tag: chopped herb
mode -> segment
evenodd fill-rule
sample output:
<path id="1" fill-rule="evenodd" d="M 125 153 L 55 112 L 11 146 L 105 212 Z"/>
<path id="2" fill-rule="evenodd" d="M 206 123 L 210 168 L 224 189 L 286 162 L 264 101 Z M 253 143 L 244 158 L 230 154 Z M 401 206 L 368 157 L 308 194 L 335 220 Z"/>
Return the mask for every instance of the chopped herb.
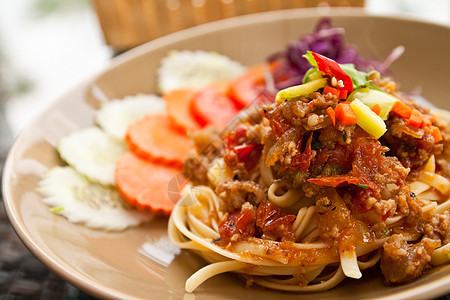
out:
<path id="1" fill-rule="evenodd" d="M 64 207 L 53 207 L 52 209 L 51 207 L 51 212 L 57 214 L 63 211 L 64 209 Z"/>
<path id="2" fill-rule="evenodd" d="M 357 184 L 357 188 L 358 187 L 365 189 L 368 189 L 369 188 L 368 185 L 364 184 Z"/>
<path id="3" fill-rule="evenodd" d="M 298 180 L 300 178 L 301 174 L 301 172 L 297 172 L 297 173 L 294 178 L 294 180 Z"/>
<path id="4" fill-rule="evenodd" d="M 410 197 L 414 198 L 415 197 L 416 197 L 415 193 L 411 192 L 410 193 Z"/>
<path id="5" fill-rule="evenodd" d="M 221 240 L 221 238 L 217 238 L 212 241 L 215 243 L 222 241 Z"/>
<path id="6" fill-rule="evenodd" d="M 348 137 L 346 132 L 344 129 L 343 134 L 343 140 L 345 143 Z"/>
<path id="7" fill-rule="evenodd" d="M 332 211 L 336 210 L 336 206 L 335 205 L 332 209 Z"/>
<path id="8" fill-rule="evenodd" d="M 384 235 L 389 235 L 390 234 L 390 230 L 387 228 L 385 228 L 380 232 Z"/>
<path id="9" fill-rule="evenodd" d="M 450 252 L 446 253 L 446 255 L 449 262 L 450 260 Z"/>

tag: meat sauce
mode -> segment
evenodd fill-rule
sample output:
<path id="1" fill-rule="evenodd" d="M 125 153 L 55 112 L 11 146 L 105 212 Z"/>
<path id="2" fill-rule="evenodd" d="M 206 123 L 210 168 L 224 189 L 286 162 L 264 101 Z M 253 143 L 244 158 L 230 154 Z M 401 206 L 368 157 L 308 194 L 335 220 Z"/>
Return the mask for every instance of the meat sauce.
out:
<path id="1" fill-rule="evenodd" d="M 356 125 L 342 126 L 338 120 L 334 127 L 326 111 L 327 107 L 336 107 L 340 100 L 335 96 L 316 92 L 296 100 L 261 107 L 257 123 L 246 118 L 222 134 L 223 140 L 222 148 L 214 150 L 224 161 L 233 174 L 232 180 L 221 183 L 215 188 L 216 193 L 226 203 L 223 216 L 218 225 L 220 238 L 215 242 L 227 248 L 240 241 L 259 243 L 266 241 L 281 242 L 270 251 L 281 251 L 279 247 L 287 247 L 288 261 L 297 261 L 302 265 L 326 253 L 338 259 L 337 248 L 350 250 L 356 244 L 366 243 L 387 235 L 385 221 L 393 215 L 407 216 L 401 225 L 405 232 L 417 232 L 427 238 L 416 244 L 403 243 L 394 235 L 384 247 L 382 263 L 382 272 L 389 283 L 407 282 L 420 275 L 428 262 L 430 254 L 438 244 L 439 239 L 448 239 L 448 225 L 443 229 L 438 224 L 430 227 L 419 209 L 414 197 L 405 181 L 409 175 L 419 171 L 431 156 L 442 152 L 442 144 L 436 144 L 428 129 L 413 129 L 402 119 L 391 113 L 387 122 L 388 132 L 378 141 Z M 320 233 L 319 241 L 330 245 L 326 250 L 297 251 L 290 243 L 295 241 L 293 226 L 296 215 L 290 214 L 268 201 L 267 186 L 261 185 L 260 161 L 271 167 L 274 182 L 287 189 L 301 189 L 306 196 L 315 199 L 315 215 Z M 208 185 L 205 172 L 214 158 L 199 158 L 198 154 L 189 159 L 185 167 L 185 176 L 191 175 Z M 340 201 L 329 204 L 328 191 L 336 192 Z M 205 163 L 199 168 L 195 168 L 196 160 Z M 302 255 L 310 251 L 312 256 Z M 448 213 L 443 218 L 448 222 Z"/>

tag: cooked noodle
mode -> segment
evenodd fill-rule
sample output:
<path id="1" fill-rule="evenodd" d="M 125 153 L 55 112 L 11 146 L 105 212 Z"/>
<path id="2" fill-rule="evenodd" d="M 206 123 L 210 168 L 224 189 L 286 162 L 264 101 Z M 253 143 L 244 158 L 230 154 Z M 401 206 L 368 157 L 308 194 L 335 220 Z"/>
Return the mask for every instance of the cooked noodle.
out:
<path id="1" fill-rule="evenodd" d="M 183 189 L 180 200 L 173 210 L 169 222 L 169 237 L 177 247 L 194 251 L 204 258 L 209 264 L 192 275 L 186 282 L 186 292 L 192 292 L 202 283 L 213 276 L 227 272 L 238 273 L 250 283 L 273 289 L 295 292 L 323 291 L 334 287 L 347 277 L 357 279 L 364 277 L 364 270 L 380 265 L 382 273 L 390 282 L 399 283 L 411 281 L 418 277 L 426 264 L 438 265 L 448 263 L 450 256 L 449 236 L 450 182 L 442 162 L 449 158 L 439 154 L 450 139 L 445 120 L 432 121 L 440 127 L 445 138 L 443 147 L 436 146 L 428 140 L 430 152 L 412 152 L 409 143 L 431 136 L 426 130 L 412 129 L 402 120 L 392 114 L 388 122 L 389 129 L 382 142 L 363 132 L 358 126 L 348 127 L 328 123 L 320 125 L 326 118 L 325 108 L 339 99 L 313 92 L 307 99 L 297 100 L 301 104 L 284 103 L 265 109 L 263 121 L 242 120 L 227 130 L 223 138 L 224 148 L 215 155 L 196 153 L 194 161 L 209 162 L 200 166 L 208 171 L 206 176 L 195 178 Z M 403 258 L 419 260 L 421 267 L 399 279 L 391 268 L 408 267 Z M 395 138 L 389 130 L 394 132 L 404 130 L 405 140 Z M 232 143 L 239 143 L 239 154 L 230 150 Z M 374 78 L 379 86 L 392 84 L 379 78 Z M 296 119 L 290 115 L 295 109 L 304 119 Z M 188 176 L 194 176 L 198 170 L 193 171 L 185 170 Z M 253 153 L 253 161 L 241 160 Z M 398 152 L 391 154 L 385 144 Z M 314 104 L 318 107 L 313 115 Z M 276 131 L 284 126 L 283 132 Z M 286 121 L 287 115 L 293 118 Z"/>

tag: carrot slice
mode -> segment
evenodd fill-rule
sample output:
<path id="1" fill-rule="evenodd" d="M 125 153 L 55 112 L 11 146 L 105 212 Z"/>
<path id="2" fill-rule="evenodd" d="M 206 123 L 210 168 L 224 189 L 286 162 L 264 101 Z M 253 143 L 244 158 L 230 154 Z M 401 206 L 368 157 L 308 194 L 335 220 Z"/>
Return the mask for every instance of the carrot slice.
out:
<path id="1" fill-rule="evenodd" d="M 443 140 L 439 127 L 435 126 L 431 126 L 432 134 L 433 138 L 434 136 L 435 142 L 435 143 L 439 142 Z"/>
<path id="2" fill-rule="evenodd" d="M 220 81 L 222 82 L 217 82 L 199 90 L 191 103 L 191 112 L 198 123 L 203 127 L 210 125 L 216 126 L 221 129 L 225 128 L 228 124 L 239 112 L 235 105 L 228 96 L 230 88 L 230 82 L 226 81 Z"/>
<path id="3" fill-rule="evenodd" d="M 357 122 L 358 118 L 351 107 L 350 104 L 346 103 L 340 103 L 336 106 L 335 111 L 335 115 L 342 125 L 349 125 L 354 124 Z"/>
<path id="4" fill-rule="evenodd" d="M 372 106 L 371 109 L 371 110 L 377 114 L 378 116 L 381 112 L 381 106 L 380 108 L 379 104 L 376 104 Z"/>
<path id="5" fill-rule="evenodd" d="M 161 213 L 168 216 L 180 196 L 174 196 L 174 193 L 168 194 L 175 187 L 169 183 L 181 177 L 179 169 L 148 161 L 140 158 L 133 153 L 129 151 L 123 154 L 117 161 L 114 175 L 116 184 L 119 190 L 127 202 L 131 205 L 136 207 L 141 210 L 148 209 L 155 213 Z M 183 186 L 180 183 L 179 187 Z"/>
<path id="6" fill-rule="evenodd" d="M 412 111 L 412 109 L 401 101 L 397 101 L 393 106 L 393 107 L 391 111 L 396 114 L 405 119 L 409 119 L 411 115 Z"/>
<path id="7" fill-rule="evenodd" d="M 195 89 L 176 89 L 163 94 L 163 98 L 166 102 L 167 112 L 169 117 L 176 127 L 183 133 L 196 131 L 196 130 L 200 129 L 200 126 L 190 112 L 189 108 L 193 100 L 196 93 Z"/>
<path id="8" fill-rule="evenodd" d="M 421 113 L 416 109 L 413 109 L 411 113 L 411 115 L 409 119 L 408 120 L 407 124 L 412 126 L 415 127 L 420 128 L 423 122 L 423 117 Z"/>
<path id="9" fill-rule="evenodd" d="M 423 119 L 422 121 L 421 128 L 427 127 L 431 126 L 433 122 L 432 119 L 433 116 L 432 116 L 428 114 L 422 114 Z M 435 119 L 434 121 L 436 121 Z"/>
<path id="10" fill-rule="evenodd" d="M 134 153 L 143 158 L 156 162 L 161 162 L 169 165 L 173 165 L 182 168 L 184 161 L 193 147 L 192 141 L 186 136 L 175 129 L 170 120 L 166 115 L 149 115 L 135 121 L 130 125 L 125 139 L 129 147 Z"/>
<path id="11" fill-rule="evenodd" d="M 340 91 L 335 88 L 328 86 L 327 85 L 324 89 L 323 94 L 325 95 L 329 93 L 336 96 L 336 97 L 340 97 Z"/>
<path id="12" fill-rule="evenodd" d="M 335 116 L 335 112 L 332 107 L 328 107 L 326 110 L 326 111 L 330 118 L 332 122 L 332 123 L 334 127 L 336 123 Z"/>

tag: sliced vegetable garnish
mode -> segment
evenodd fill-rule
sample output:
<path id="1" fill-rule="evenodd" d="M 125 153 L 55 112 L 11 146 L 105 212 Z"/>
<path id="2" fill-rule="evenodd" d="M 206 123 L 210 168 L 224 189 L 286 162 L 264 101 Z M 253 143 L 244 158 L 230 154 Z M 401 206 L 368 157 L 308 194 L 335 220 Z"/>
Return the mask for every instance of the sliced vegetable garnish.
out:
<path id="1" fill-rule="evenodd" d="M 264 71 L 265 67 L 261 64 L 262 65 L 257 65 L 248 69 L 239 76 L 233 80 L 231 87 L 230 94 L 231 99 L 233 100 L 238 108 L 243 108 L 254 102 L 257 102 L 260 96 L 261 92 L 266 86 L 266 81 Z"/>
<path id="2" fill-rule="evenodd" d="M 385 122 L 375 113 L 366 105 L 356 98 L 354 101 L 350 102 L 350 105 L 356 115 L 358 119 L 357 124 L 367 132 L 373 136 L 378 140 L 387 130 Z"/>
<path id="3" fill-rule="evenodd" d="M 168 56 L 162 59 L 161 66 L 158 70 L 158 82 L 160 90 L 164 93 L 165 92 L 181 88 L 199 88 L 216 81 L 223 80 L 232 79 L 242 73 L 245 69 L 240 63 L 232 60 L 228 57 L 215 52 L 195 51 L 187 51 L 171 51 Z"/>
<path id="4" fill-rule="evenodd" d="M 194 99 L 191 103 L 190 110 L 194 118 L 200 126 L 204 127 L 208 125 L 212 125 L 217 127 L 220 129 L 224 129 L 233 118 L 237 115 L 239 111 L 229 96 L 230 86 L 230 82 L 226 81 L 219 82 L 216 82 L 201 89 L 194 95 Z"/>
<path id="5" fill-rule="evenodd" d="M 96 122 L 106 133 L 115 138 L 120 139 L 124 139 L 128 125 L 133 121 L 147 114 L 158 114 L 165 113 L 165 105 L 160 96 L 139 94 L 138 95 L 125 97 L 124 99 L 118 99 L 112 100 L 103 104 L 96 114 Z"/>
<path id="6" fill-rule="evenodd" d="M 326 77 L 321 79 L 314 80 L 303 84 L 295 86 L 290 87 L 282 90 L 277 93 L 276 98 L 276 102 L 279 103 L 285 101 L 295 100 L 300 98 L 302 96 L 306 96 L 313 92 L 314 92 L 326 86 L 327 82 Z"/>
<path id="7" fill-rule="evenodd" d="M 305 74 L 303 78 L 302 83 L 305 83 L 310 81 L 320 79 L 324 77 L 320 74 L 320 73 L 317 68 L 310 68 Z"/>
<path id="8" fill-rule="evenodd" d="M 103 229 L 108 231 L 115 230 L 123 230 L 128 227 L 138 225 L 153 218 L 151 214 L 135 210 L 126 203 L 116 188 L 112 187 L 106 187 L 102 185 L 90 182 L 83 176 L 67 165 L 66 167 L 56 167 L 48 171 L 40 181 L 38 190 L 43 196 L 43 201 L 50 206 L 53 213 L 65 216 L 70 222 L 77 223 L 82 223 L 91 228 Z"/>
<path id="9" fill-rule="evenodd" d="M 175 168 L 151 162 L 140 158 L 131 152 L 127 152 L 118 159 L 115 172 L 116 185 L 128 203 L 142 210 L 149 210 L 153 212 L 169 215 L 177 200 L 176 196 L 184 181 L 175 186 L 169 185 L 172 181 L 182 177 L 179 170 Z"/>
<path id="10" fill-rule="evenodd" d="M 335 115 L 336 117 L 342 125 L 350 125 L 355 124 L 358 120 L 358 118 L 349 103 L 340 103 L 336 106 L 335 111 Z"/>
<path id="11" fill-rule="evenodd" d="M 63 159 L 76 170 L 85 176 L 91 181 L 100 183 L 106 185 L 114 185 L 114 170 L 116 161 L 126 150 L 126 146 L 123 142 L 113 138 L 97 127 L 92 126 L 78 131 L 64 137 L 59 141 L 57 149 L 62 159 Z"/>
<path id="12" fill-rule="evenodd" d="M 370 80 L 368 79 L 370 75 L 370 73 L 366 73 L 358 70 L 355 68 L 354 64 L 341 64 L 340 66 L 345 73 L 348 74 L 351 79 L 353 83 L 353 87 L 356 89 L 357 88 L 366 87 L 370 86 Z"/>
<path id="13" fill-rule="evenodd" d="M 130 149 L 140 157 L 154 161 L 176 166 L 181 168 L 184 161 L 193 147 L 192 141 L 185 135 L 176 130 L 167 116 L 163 115 L 150 115 L 142 118 L 132 123 L 129 128 L 126 139 Z"/>
<path id="14" fill-rule="evenodd" d="M 377 114 L 384 120 L 388 120 L 389 114 L 393 107 L 395 103 L 400 101 L 395 97 L 382 91 L 365 88 L 361 88 L 359 89 L 355 89 L 349 96 L 347 100 L 352 102 L 354 99 L 358 99 L 365 104 L 371 108 L 377 104 L 380 108 L 380 112 Z"/>
<path id="15" fill-rule="evenodd" d="M 340 97 L 340 91 L 335 88 L 328 86 L 327 85 L 324 89 L 323 93 L 324 95 L 329 94 L 331 94 L 337 97 Z"/>
<path id="16" fill-rule="evenodd" d="M 392 112 L 405 119 L 409 119 L 412 113 L 412 108 L 411 108 L 402 102 L 400 101 L 396 101 L 398 102 L 395 102 L 392 108 Z"/>
<path id="17" fill-rule="evenodd" d="M 326 111 L 330 118 L 334 127 L 336 124 L 336 118 L 334 109 L 332 107 L 328 107 L 326 110 Z"/>
<path id="18" fill-rule="evenodd" d="M 380 115 L 381 111 L 381 108 L 379 104 L 376 104 L 371 107 L 370 108 L 375 114 Z"/>
<path id="19" fill-rule="evenodd" d="M 433 138 L 434 136 L 435 142 L 435 143 L 439 142 L 443 140 L 439 127 L 435 126 L 431 126 L 432 134 Z"/>
<path id="20" fill-rule="evenodd" d="M 194 101 L 194 97 L 197 91 L 193 89 L 183 88 L 185 89 L 179 89 L 173 90 L 168 92 L 163 95 L 163 99 L 165 100 L 167 108 L 167 113 L 169 117 L 176 127 L 184 133 L 196 131 L 196 130 L 200 129 L 200 126 L 193 116 L 190 111 L 190 107 Z"/>
<path id="21" fill-rule="evenodd" d="M 311 55 L 314 59 L 317 65 L 317 68 L 324 73 L 332 76 L 336 78 L 337 82 L 336 88 L 339 90 L 346 90 L 350 92 L 353 90 L 353 82 L 349 75 L 344 71 L 338 63 L 331 59 L 319 54 L 314 52 L 308 51 L 306 56 Z"/>
<path id="22" fill-rule="evenodd" d="M 423 121 L 423 115 L 417 109 L 413 109 L 410 117 L 408 120 L 407 124 L 418 128 L 422 127 Z"/>

